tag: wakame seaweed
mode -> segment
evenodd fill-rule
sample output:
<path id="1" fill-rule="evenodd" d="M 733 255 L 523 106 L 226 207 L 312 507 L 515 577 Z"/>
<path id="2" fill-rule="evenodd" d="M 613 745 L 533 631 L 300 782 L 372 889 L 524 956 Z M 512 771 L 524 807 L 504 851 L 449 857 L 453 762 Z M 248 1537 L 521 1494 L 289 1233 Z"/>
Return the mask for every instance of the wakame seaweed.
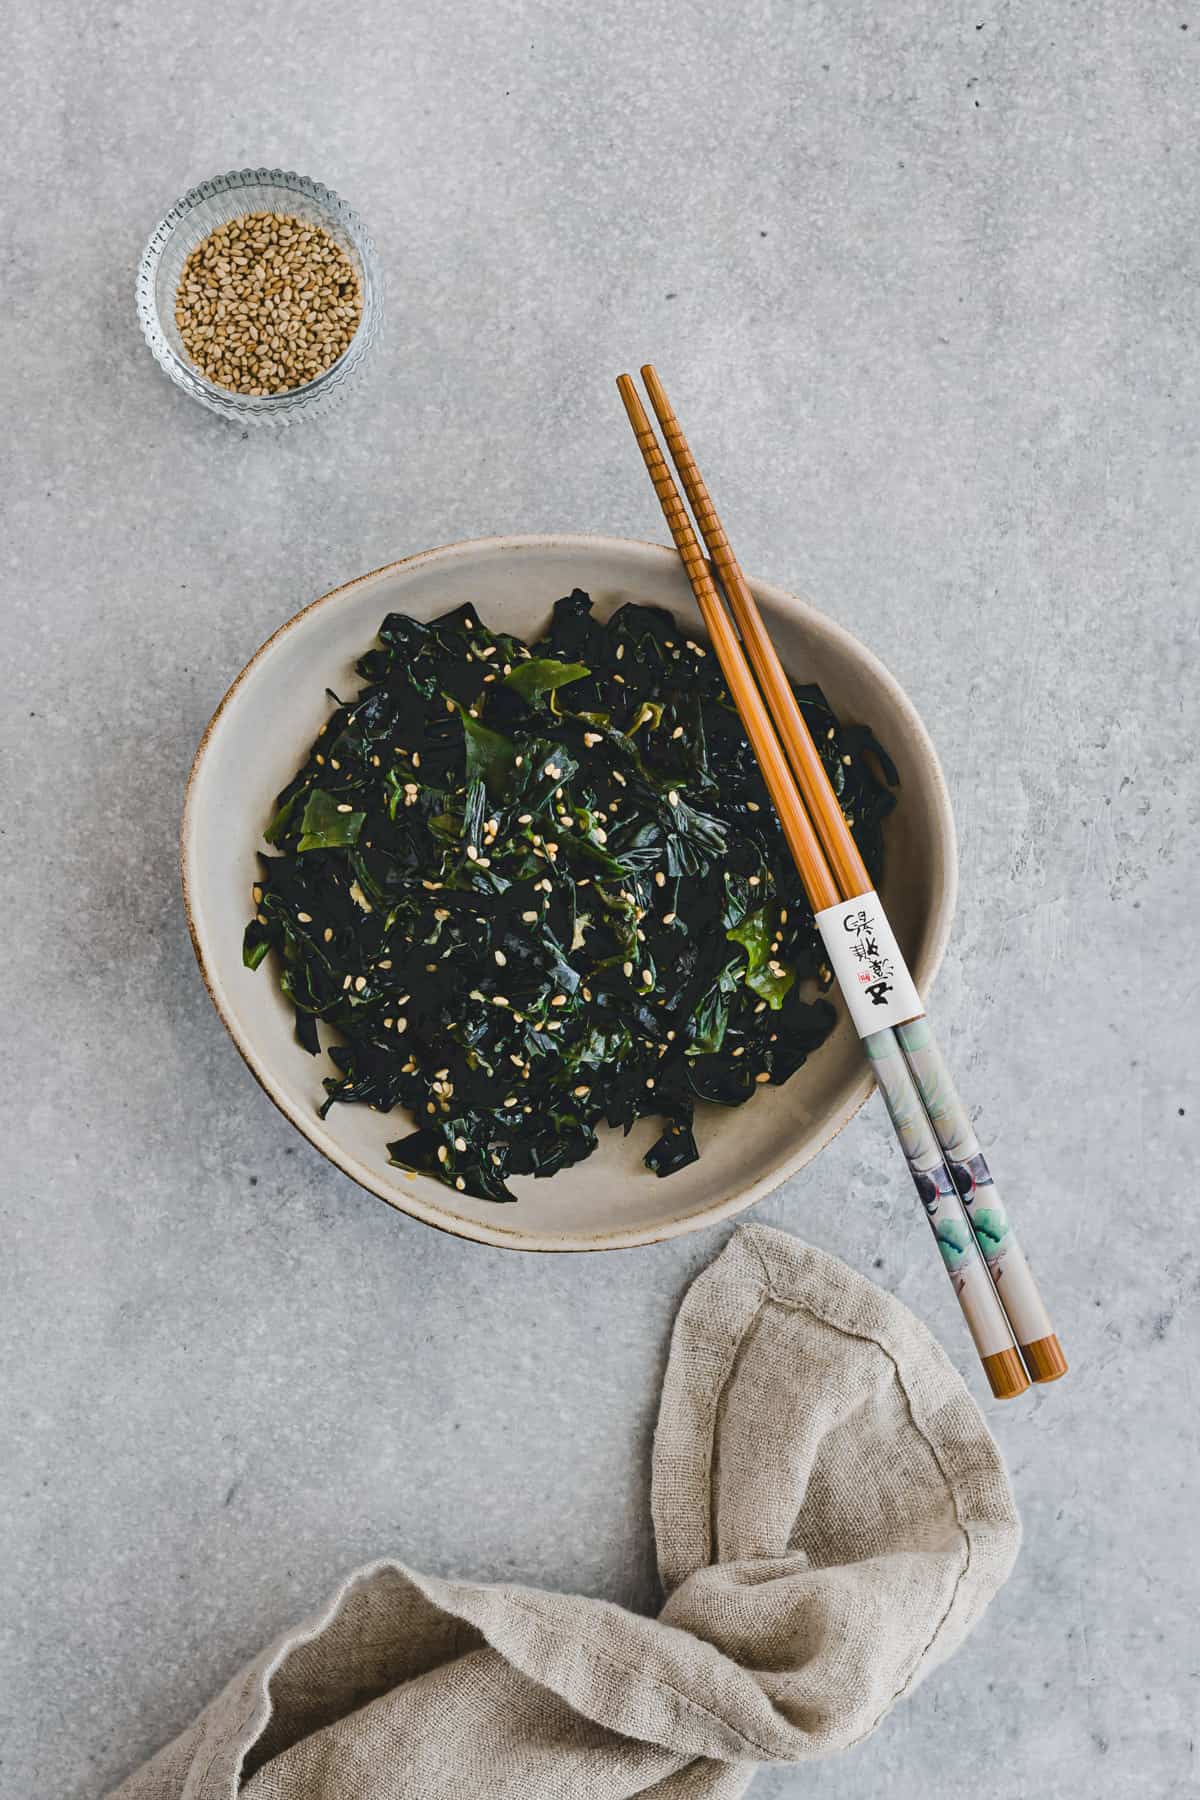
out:
<path id="1" fill-rule="evenodd" d="M 782 1084 L 828 1036 L 835 1019 L 822 945 L 742 727 L 714 659 L 664 610 L 629 603 L 602 624 L 579 589 L 557 603 L 547 635 L 535 646 L 487 628 L 468 604 L 429 624 L 392 613 L 357 667 L 365 686 L 332 714 L 264 832 L 269 844 L 243 957 L 252 969 L 273 949 L 304 1048 L 318 1052 L 317 1020 L 332 1033 L 324 1113 L 337 1101 L 410 1110 L 419 1128 L 390 1146 L 392 1161 L 484 1198 L 510 1201 L 509 1176 L 548 1175 L 591 1154 L 601 1122 L 627 1130 L 648 1114 L 665 1127 L 644 1161 L 662 1177 L 696 1160 L 693 1117 L 697 1099 L 739 1106 L 763 1083 Z M 877 880 L 896 770 L 867 726 L 841 726 L 816 686 L 795 689 L 867 865 Z"/>

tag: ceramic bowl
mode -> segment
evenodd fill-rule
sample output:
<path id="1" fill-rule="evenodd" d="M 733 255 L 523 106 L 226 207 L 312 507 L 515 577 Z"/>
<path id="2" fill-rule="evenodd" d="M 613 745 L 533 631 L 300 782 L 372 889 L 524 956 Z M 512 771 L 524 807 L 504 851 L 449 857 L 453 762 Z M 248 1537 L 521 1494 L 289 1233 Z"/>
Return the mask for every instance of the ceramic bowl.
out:
<path id="1" fill-rule="evenodd" d="M 747 1207 L 809 1162 L 847 1123 L 872 1090 L 861 1049 L 843 1014 L 828 1041 L 784 1087 L 768 1087 L 740 1109 L 702 1107 L 697 1112 L 698 1163 L 661 1181 L 640 1162 L 660 1127 L 643 1119 L 628 1138 L 601 1128 L 601 1146 L 591 1158 L 546 1180 L 516 1180 L 517 1204 L 481 1202 L 389 1165 L 386 1144 L 410 1129 L 405 1116 L 337 1106 L 323 1123 L 317 1116 L 327 1060 L 311 1057 L 294 1041 L 292 1016 L 267 961 L 256 973 L 242 966 L 241 945 L 265 825 L 277 794 L 300 764 L 331 707 L 325 691 L 353 692 L 353 664 L 390 610 L 429 619 L 469 599 L 489 623 L 532 639 L 544 627 L 555 599 L 577 586 L 588 590 L 603 617 L 628 600 L 667 606 L 688 620 L 688 634 L 699 637 L 691 592 L 674 550 L 637 542 L 586 536 L 488 538 L 427 551 L 364 576 L 316 600 L 271 636 L 237 677 L 204 734 L 190 775 L 182 828 L 182 872 L 186 906 L 197 958 L 214 1004 L 248 1066 L 271 1099 L 314 1146 L 368 1191 L 419 1220 L 481 1243 L 537 1251 L 614 1249 L 648 1244 L 711 1225 Z M 955 835 L 946 784 L 925 727 L 897 682 L 861 643 L 810 605 L 764 582 L 753 588 L 784 663 L 796 677 L 819 682 L 843 720 L 870 722 L 900 768 L 899 802 L 888 823 L 884 902 L 919 986 L 928 988 L 943 957 L 958 885 Z"/>

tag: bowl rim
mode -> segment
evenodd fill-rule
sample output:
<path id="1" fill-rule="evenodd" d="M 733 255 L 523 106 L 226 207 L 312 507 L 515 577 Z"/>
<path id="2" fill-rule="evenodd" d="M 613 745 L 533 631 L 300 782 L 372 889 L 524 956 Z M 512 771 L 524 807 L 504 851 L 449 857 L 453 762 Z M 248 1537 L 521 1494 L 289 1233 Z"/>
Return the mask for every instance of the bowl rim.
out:
<path id="1" fill-rule="evenodd" d="M 177 387 L 226 420 L 257 425 L 288 423 L 317 413 L 341 397 L 380 333 L 384 306 L 385 278 L 377 248 L 360 215 L 335 190 L 311 177 L 277 167 L 258 166 L 229 170 L 193 185 L 167 208 L 148 237 L 138 261 L 135 283 L 135 305 L 142 334 L 154 359 Z M 157 270 L 168 243 L 184 219 L 208 198 L 256 186 L 272 186 L 312 201 L 343 225 L 355 246 L 365 290 L 363 311 L 353 337 L 337 360 L 301 386 L 270 395 L 239 395 L 212 382 L 172 348 L 161 323 L 155 292 Z"/>
<path id="2" fill-rule="evenodd" d="M 370 581 L 435 560 L 465 560 L 474 555 L 539 549 L 593 552 L 601 545 L 675 564 L 677 550 L 649 541 L 598 533 L 504 534 L 456 541 L 419 551 L 353 578 L 314 599 L 282 623 L 261 644 L 232 681 L 206 725 L 188 772 L 181 820 L 179 854 L 183 902 L 192 947 L 209 998 L 242 1059 L 267 1097 L 312 1146 L 359 1186 L 397 1210 L 446 1234 L 497 1248 L 542 1253 L 575 1253 L 630 1249 L 664 1242 L 724 1222 L 764 1198 L 819 1155 L 858 1113 L 875 1088 L 865 1061 L 858 1080 L 810 1143 L 763 1176 L 716 1203 L 645 1227 L 609 1230 L 565 1240 L 552 1233 L 464 1218 L 453 1219 L 412 1192 L 384 1185 L 376 1172 L 335 1140 L 313 1110 L 310 1116 L 293 1103 L 238 1027 L 214 960 L 206 956 L 203 926 L 195 900 L 197 784 L 214 737 L 232 700 L 276 644 L 306 618 Z M 959 879 L 957 836 L 948 787 L 932 739 L 908 694 L 877 656 L 851 632 L 804 599 L 769 582 L 750 577 L 751 588 L 803 622 L 811 620 L 853 654 L 889 694 L 918 745 L 930 777 L 934 804 L 945 849 L 941 902 L 919 974 L 919 987 L 927 993 L 942 965 L 957 904 Z"/>

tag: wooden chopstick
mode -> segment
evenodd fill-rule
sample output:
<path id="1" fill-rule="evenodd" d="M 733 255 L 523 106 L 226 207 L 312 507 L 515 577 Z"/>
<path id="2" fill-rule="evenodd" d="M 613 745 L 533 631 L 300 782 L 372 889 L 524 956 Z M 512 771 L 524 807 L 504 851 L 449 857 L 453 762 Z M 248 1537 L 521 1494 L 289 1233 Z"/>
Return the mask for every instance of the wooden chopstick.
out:
<path id="1" fill-rule="evenodd" d="M 866 1045 L 872 1068 L 901 1144 L 993 1393 L 1000 1399 L 1011 1398 L 1028 1389 L 1029 1381 L 1006 1316 L 977 1245 L 954 1181 L 934 1135 L 916 1084 L 891 1028 L 874 1033 Z M 752 746 L 815 915 L 837 907 L 841 897 L 763 701 L 711 575 L 687 513 L 630 376 L 622 374 L 616 383 L 673 539 L 682 560 L 723 673 Z"/>
<path id="2" fill-rule="evenodd" d="M 642 376 L 680 478 L 693 509 L 808 812 L 830 866 L 842 901 L 872 894 L 872 884 L 808 727 L 661 381 L 652 365 L 643 365 Z M 1067 1372 L 1067 1363 L 1028 1264 L 997 1195 L 991 1174 L 926 1016 L 895 1026 L 895 1035 L 917 1085 L 935 1134 L 965 1202 L 964 1206 L 1034 1381 L 1055 1381 Z"/>

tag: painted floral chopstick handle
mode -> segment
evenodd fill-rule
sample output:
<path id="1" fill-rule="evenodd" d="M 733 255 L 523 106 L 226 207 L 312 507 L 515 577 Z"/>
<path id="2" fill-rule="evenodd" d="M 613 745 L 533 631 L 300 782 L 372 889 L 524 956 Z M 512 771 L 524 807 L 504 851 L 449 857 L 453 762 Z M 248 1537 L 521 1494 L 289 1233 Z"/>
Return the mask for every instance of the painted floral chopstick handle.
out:
<path id="1" fill-rule="evenodd" d="M 1011 1329 L 923 1103 L 914 1078 L 892 1028 L 886 1028 L 862 1038 L 864 1048 L 942 1258 L 993 1391 L 998 1398 L 1011 1398 L 1028 1389 L 1029 1383 Z"/>
<path id="2" fill-rule="evenodd" d="M 954 1085 L 927 1018 L 921 1017 L 895 1027 L 895 1033 L 978 1243 L 1034 1381 L 1053 1380 L 1066 1373 L 1067 1365 L 1032 1273 L 1015 1234 L 968 1115 Z"/>

